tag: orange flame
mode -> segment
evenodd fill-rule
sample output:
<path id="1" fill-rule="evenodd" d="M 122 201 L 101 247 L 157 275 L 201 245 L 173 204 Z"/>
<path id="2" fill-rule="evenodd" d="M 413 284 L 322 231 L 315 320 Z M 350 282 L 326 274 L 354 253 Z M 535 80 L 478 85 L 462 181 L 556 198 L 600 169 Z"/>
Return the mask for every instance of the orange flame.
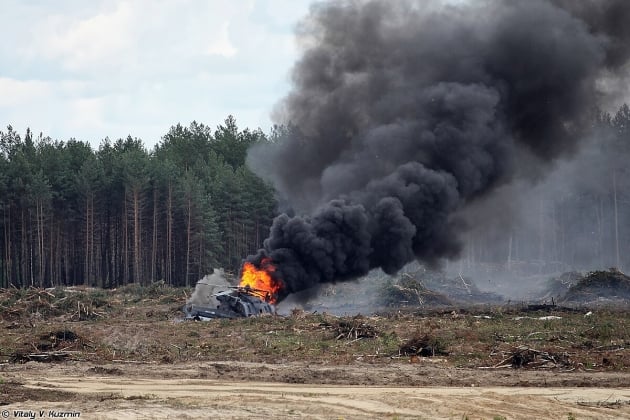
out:
<path id="1" fill-rule="evenodd" d="M 240 287 L 250 287 L 254 293 L 269 303 L 274 304 L 277 302 L 278 294 L 283 288 L 282 284 L 277 280 L 272 278 L 272 273 L 276 272 L 276 267 L 272 264 L 271 259 L 266 258 L 261 261 L 261 267 L 260 269 L 249 262 L 245 262 L 242 269 L 241 280 L 239 284 Z"/>

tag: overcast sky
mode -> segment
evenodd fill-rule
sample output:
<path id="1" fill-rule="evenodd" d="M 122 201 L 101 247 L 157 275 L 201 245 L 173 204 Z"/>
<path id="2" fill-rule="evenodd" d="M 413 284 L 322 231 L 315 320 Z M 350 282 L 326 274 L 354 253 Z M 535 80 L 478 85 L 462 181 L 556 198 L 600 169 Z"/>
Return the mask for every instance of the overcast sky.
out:
<path id="1" fill-rule="evenodd" d="M 267 133 L 272 125 L 270 114 L 275 103 L 288 91 L 290 69 L 297 56 L 293 33 L 296 23 L 307 13 L 310 0 L 2 0 L 0 8 L 0 130 L 10 124 L 22 134 L 28 126 L 35 132 L 60 140 L 74 138 L 90 142 L 95 149 L 103 138 L 138 137 L 150 148 L 177 122 L 187 125 L 194 120 L 216 127 L 230 114 L 234 115 L 240 128 L 261 128 Z"/>

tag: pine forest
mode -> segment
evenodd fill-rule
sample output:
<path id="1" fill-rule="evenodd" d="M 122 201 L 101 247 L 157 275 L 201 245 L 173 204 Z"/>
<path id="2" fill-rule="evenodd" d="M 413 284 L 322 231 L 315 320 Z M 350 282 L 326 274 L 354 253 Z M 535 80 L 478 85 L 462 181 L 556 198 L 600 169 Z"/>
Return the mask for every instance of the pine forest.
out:
<path id="1" fill-rule="evenodd" d="M 218 266 L 237 274 L 244 258 L 261 248 L 279 208 L 273 187 L 254 174 L 245 164 L 248 148 L 256 143 L 280 141 L 290 130 L 278 125 L 268 134 L 258 130 L 240 129 L 231 115 L 215 129 L 199 123 L 172 126 L 152 150 L 147 150 L 141 139 L 130 137 L 113 141 L 105 138 L 96 151 L 87 142 L 73 139 L 62 141 L 31 132 L 18 133 L 10 126 L 0 133 L 0 287 L 46 287 L 85 285 L 110 288 L 131 283 L 146 285 L 160 280 L 172 286 L 190 286 Z M 461 267 L 498 267 L 512 272 L 532 263 L 556 271 L 630 266 L 630 178 L 627 171 L 630 160 L 630 108 L 625 104 L 612 114 L 594 112 L 591 135 L 568 163 L 557 163 L 555 174 L 539 174 L 525 190 L 515 189 L 509 200 L 514 208 L 509 221 L 475 221 L 475 215 L 467 216 L 469 228 L 462 240 L 464 246 L 460 262 Z"/>

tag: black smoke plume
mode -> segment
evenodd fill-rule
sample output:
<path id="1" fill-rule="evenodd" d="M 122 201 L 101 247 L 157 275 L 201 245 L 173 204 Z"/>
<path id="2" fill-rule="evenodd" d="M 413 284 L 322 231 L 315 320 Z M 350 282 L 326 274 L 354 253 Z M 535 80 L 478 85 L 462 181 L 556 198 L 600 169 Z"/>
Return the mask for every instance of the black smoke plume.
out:
<path id="1" fill-rule="evenodd" d="M 598 99 L 597 82 L 604 72 L 608 77 L 620 73 L 628 60 L 630 40 L 628 20 L 630 1 L 527 0 L 485 0 L 436 6 L 435 2 L 374 0 L 325 2 L 312 5 L 310 13 L 297 30 L 304 52 L 293 71 L 293 89 L 279 107 L 280 120 L 291 127 L 283 141 L 251 150 L 247 161 L 258 174 L 271 180 L 299 216 L 279 215 L 262 250 L 247 259 L 256 264 L 268 256 L 277 264 L 277 276 L 285 283 L 287 295 L 323 283 L 358 278 L 377 266 L 392 274 L 414 259 L 430 264 L 456 257 L 461 247 L 458 234 L 463 228 L 455 215 L 472 202 L 491 193 L 496 187 L 511 180 L 522 161 L 546 163 L 575 150 Z"/>

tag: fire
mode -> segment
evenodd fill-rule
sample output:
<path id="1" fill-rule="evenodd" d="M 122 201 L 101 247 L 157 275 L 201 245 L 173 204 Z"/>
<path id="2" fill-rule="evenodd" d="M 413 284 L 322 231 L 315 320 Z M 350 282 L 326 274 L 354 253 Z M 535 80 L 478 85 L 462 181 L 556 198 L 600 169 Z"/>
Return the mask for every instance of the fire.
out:
<path id="1" fill-rule="evenodd" d="M 276 270 L 276 268 L 268 257 L 261 261 L 261 267 L 257 268 L 255 265 L 249 262 L 245 262 L 242 269 L 241 280 L 239 284 L 240 287 L 250 287 L 254 293 L 269 303 L 274 304 L 277 302 L 278 293 L 282 290 L 283 287 L 281 282 L 271 277 Z"/>

